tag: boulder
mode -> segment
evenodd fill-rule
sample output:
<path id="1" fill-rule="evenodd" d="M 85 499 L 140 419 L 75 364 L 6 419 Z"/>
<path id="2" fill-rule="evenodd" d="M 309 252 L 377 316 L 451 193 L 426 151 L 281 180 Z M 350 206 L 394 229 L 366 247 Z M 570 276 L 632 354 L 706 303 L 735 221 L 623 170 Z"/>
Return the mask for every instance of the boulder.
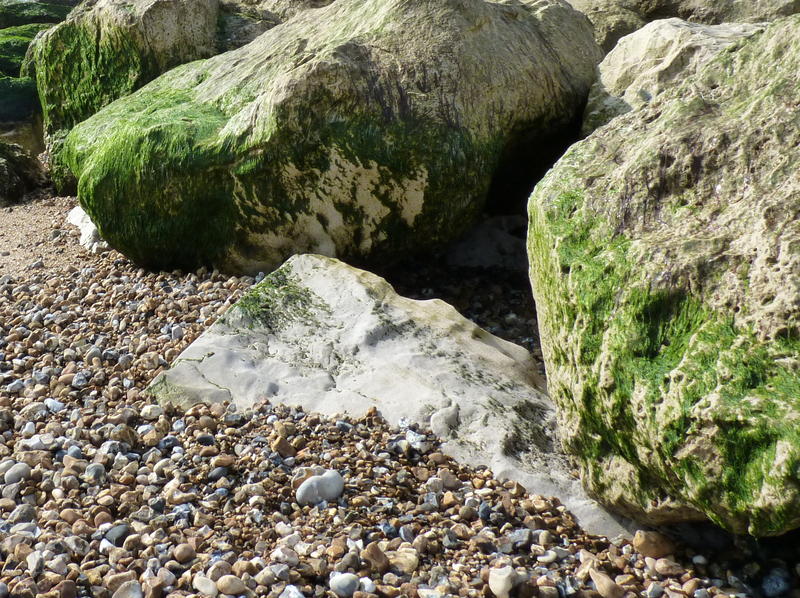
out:
<path id="1" fill-rule="evenodd" d="M 655 21 L 622 39 L 598 66 L 599 76 L 591 88 L 582 128 L 584 136 L 618 116 L 649 102 L 663 91 L 672 87 L 685 78 L 696 74 L 700 68 L 719 53 L 746 37 L 763 29 L 763 25 L 727 23 L 720 25 L 702 25 L 674 18 Z"/>
<path id="2" fill-rule="evenodd" d="M 63 20 L 71 10 L 71 6 L 61 3 L 49 3 L 32 0 L 0 0 L 0 29 L 35 23 L 57 23 Z"/>
<path id="3" fill-rule="evenodd" d="M 108 243 L 142 265 L 157 268 L 191 267 L 205 262 L 233 272 L 270 271 L 293 253 L 311 251 L 366 262 L 384 261 L 439 246 L 464 232 L 484 205 L 492 176 L 505 156 L 546 154 L 553 135 L 571 133 L 601 56 L 586 18 L 559 0 L 499 3 L 480 0 L 339 0 L 326 7 L 301 12 L 240 49 L 173 69 L 137 92 L 119 100 L 71 130 L 59 159 L 79 178 L 79 199 Z"/>
<path id="4" fill-rule="evenodd" d="M 800 0 L 569 0 L 574 7 L 587 15 L 595 26 L 597 41 L 606 52 L 610 51 L 622 37 L 635 31 L 651 21 L 673 17 L 704 24 L 716 24 L 738 22 L 754 23 L 773 20 L 800 12 Z"/>
<path id="5" fill-rule="evenodd" d="M 52 26 L 51 24 L 46 24 L 37 23 L 33 24 L 23 25 L 0 29 L 0 76 L 18 77 L 20 73 L 20 69 L 28 47 L 37 33 Z"/>
<path id="6" fill-rule="evenodd" d="M 180 355 L 170 368 L 155 379 L 146 392 L 163 404 L 186 410 L 196 403 L 233 402 L 244 411 L 266 398 L 274 404 L 288 404 L 329 415 L 348 413 L 358 418 L 374 407 L 393 425 L 416 423 L 443 438 L 445 452 L 474 465 L 489 465 L 500 478 L 513 478 L 537 493 L 556 495 L 587 525 L 598 533 L 617 535 L 623 528 L 585 496 L 558 446 L 554 430 L 554 412 L 530 354 L 523 348 L 493 336 L 460 315 L 453 307 L 439 300 L 418 301 L 400 297 L 384 279 L 330 258 L 314 255 L 295 256 L 257 285 Z M 409 431 L 411 446 L 420 446 L 413 432 Z"/>
<path id="7" fill-rule="evenodd" d="M 40 163 L 20 146 L 15 144 L 0 141 L 0 207 L 19 201 L 27 193 L 44 184 L 45 180 L 45 174 Z"/>
<path id="8" fill-rule="evenodd" d="M 57 139 L 64 132 L 116 99 L 132 92 L 176 65 L 213 55 L 215 51 L 218 10 L 218 0 L 100 0 L 84 3 L 74 10 L 65 21 L 35 39 L 23 69 L 26 75 L 35 77 L 41 101 L 46 132 Z"/>
<path id="9" fill-rule="evenodd" d="M 761 536 L 779 534 L 800 525 L 800 250 L 800 125 L 796 108 L 800 69 L 800 16 L 781 20 L 737 45 L 736 51 L 723 51 L 696 74 L 667 91 L 642 108 L 619 117 L 573 146 L 536 187 L 529 203 L 529 248 L 530 268 L 550 393 L 558 406 L 564 447 L 580 459 L 584 482 L 592 494 L 619 511 L 646 523 L 659 524 L 707 518 L 734 532 Z"/>

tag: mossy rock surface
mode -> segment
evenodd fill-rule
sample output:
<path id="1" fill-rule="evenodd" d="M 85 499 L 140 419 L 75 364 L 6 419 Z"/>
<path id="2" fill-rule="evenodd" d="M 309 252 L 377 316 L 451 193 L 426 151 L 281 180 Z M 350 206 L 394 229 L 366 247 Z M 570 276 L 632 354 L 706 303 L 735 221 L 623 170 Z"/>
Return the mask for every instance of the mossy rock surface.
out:
<path id="1" fill-rule="evenodd" d="M 0 29 L 0 75 L 4 76 L 15 77 L 19 76 L 22 63 L 29 45 L 37 33 L 52 26 L 51 24 L 35 24 L 24 25 Z"/>
<path id="2" fill-rule="evenodd" d="M 800 17 L 790 17 L 722 52 L 696 75 L 639 110 L 620 116 L 573 147 L 535 188 L 530 200 L 529 257 L 550 393 L 558 404 L 565 446 L 580 459 L 585 484 L 596 497 L 631 517 L 654 524 L 707 518 L 735 532 L 761 536 L 778 534 L 800 526 L 800 183 L 800 121 L 795 110 L 800 71 Z"/>
<path id="3" fill-rule="evenodd" d="M 0 141 L 0 207 L 19 201 L 28 192 L 42 185 L 45 180 L 44 172 L 40 163 L 20 146 L 15 144 Z"/>
<path id="4" fill-rule="evenodd" d="M 0 76 L 0 122 L 16 122 L 29 120 L 39 109 L 35 83 L 30 78 L 17 78 Z"/>
<path id="5" fill-rule="evenodd" d="M 610 52 L 621 38 L 639 29 L 649 22 L 675 17 L 693 22 L 705 24 L 740 23 L 744 22 L 753 23 L 765 22 L 800 13 L 800 0 L 569 0 L 573 6 L 587 15 L 594 25 L 597 41 L 606 52 Z"/>
<path id="6" fill-rule="evenodd" d="M 174 66 L 213 55 L 215 51 L 218 4 L 215 0 L 99 0 L 78 6 L 64 22 L 49 30 L 35 41 L 23 67 L 23 73 L 35 78 L 42 105 L 46 134 L 58 137 L 114 100 L 132 92 Z"/>
<path id="7" fill-rule="evenodd" d="M 79 179 L 79 199 L 108 242 L 138 262 L 156 268 L 188 267 L 209 262 L 231 271 L 253 272 L 271 269 L 294 253 L 311 251 L 364 262 L 386 260 L 434 247 L 461 234 L 481 211 L 491 179 L 506 145 L 561 130 L 576 120 L 600 57 L 587 19 L 562 2 L 490 3 L 479 0 L 340 0 L 327 7 L 302 12 L 238 50 L 173 69 L 134 94 L 115 102 L 71 131 L 59 158 Z"/>
<path id="8" fill-rule="evenodd" d="M 36 23 L 58 23 L 65 19 L 71 10 L 71 6 L 26 0 L 0 0 L 0 29 Z"/>

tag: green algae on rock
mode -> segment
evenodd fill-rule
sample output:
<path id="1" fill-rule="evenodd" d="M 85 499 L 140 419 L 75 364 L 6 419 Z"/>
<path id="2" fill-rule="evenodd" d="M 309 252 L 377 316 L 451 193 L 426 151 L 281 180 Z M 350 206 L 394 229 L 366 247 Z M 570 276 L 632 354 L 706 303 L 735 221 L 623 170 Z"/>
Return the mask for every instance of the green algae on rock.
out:
<path id="1" fill-rule="evenodd" d="M 64 20 L 73 7 L 57 3 L 48 3 L 29 0 L 0 0 L 0 29 L 36 23 L 57 23 Z"/>
<path id="2" fill-rule="evenodd" d="M 759 536 L 779 534 L 800 526 L 800 184 L 800 125 L 795 108 L 800 64 L 800 17 L 790 17 L 722 52 L 696 75 L 639 110 L 620 116 L 573 147 L 535 188 L 530 200 L 529 257 L 550 393 L 559 406 L 565 447 L 579 457 L 585 484 L 595 496 L 629 516 L 654 524 L 707 518 L 735 532 Z"/>
<path id="3" fill-rule="evenodd" d="M 412 3 L 396 0 L 340 0 L 326 7 L 300 13 L 240 49 L 173 69 L 137 92 L 115 102 L 71 131 L 60 157 L 78 177 L 80 201 L 99 228 L 104 239 L 142 265 L 167 268 L 212 263 L 232 271 L 270 270 L 294 253 L 311 251 L 358 261 L 386 259 L 435 246 L 462 233 L 480 211 L 503 149 L 512 143 L 561 130 L 575 121 L 601 56 L 587 19 L 562 2 L 490 3 L 479 0 L 428 0 Z"/>
<path id="4" fill-rule="evenodd" d="M 154 2 L 150 0 L 99 0 L 92 3 L 84 3 L 74 10 L 67 19 L 35 40 L 23 70 L 35 78 L 42 105 L 46 133 L 57 136 L 60 129 L 68 130 L 114 100 L 130 93 L 176 65 L 213 55 L 215 51 L 218 5 L 215 0 L 173 0 Z"/>
<path id="5" fill-rule="evenodd" d="M 20 74 L 20 69 L 29 45 L 37 33 L 52 26 L 51 24 L 45 24 L 36 23 L 0 29 L 0 75 L 12 77 L 18 77 Z"/>

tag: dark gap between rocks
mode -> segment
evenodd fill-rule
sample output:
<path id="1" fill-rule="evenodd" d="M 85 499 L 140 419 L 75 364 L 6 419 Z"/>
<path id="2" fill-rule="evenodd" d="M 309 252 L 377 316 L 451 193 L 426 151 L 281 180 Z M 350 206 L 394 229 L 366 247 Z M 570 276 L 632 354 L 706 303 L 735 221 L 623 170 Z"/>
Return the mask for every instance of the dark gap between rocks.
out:
<path id="1" fill-rule="evenodd" d="M 506 145 L 502 153 L 500 164 L 492 180 L 488 195 L 486 211 L 491 215 L 526 215 L 528 199 L 535 186 L 553 165 L 561 158 L 571 145 L 579 140 L 584 106 L 580 107 L 577 117 L 557 132 L 546 135 L 530 131 L 521 133 L 514 141 Z"/>

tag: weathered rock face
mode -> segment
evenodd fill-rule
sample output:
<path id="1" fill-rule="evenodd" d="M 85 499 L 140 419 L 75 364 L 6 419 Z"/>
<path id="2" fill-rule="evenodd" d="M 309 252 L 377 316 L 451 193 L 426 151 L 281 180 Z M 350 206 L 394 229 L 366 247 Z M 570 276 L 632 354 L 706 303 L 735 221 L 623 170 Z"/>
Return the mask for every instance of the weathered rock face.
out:
<path id="1" fill-rule="evenodd" d="M 800 124 L 795 107 L 800 66 L 800 16 L 780 21 L 711 61 L 700 73 L 641 109 L 619 117 L 571 149 L 538 186 L 530 199 L 529 257 L 550 393 L 559 406 L 565 447 L 580 457 L 586 486 L 606 503 L 645 522 L 660 523 L 705 516 L 732 530 L 759 535 L 777 534 L 800 525 L 800 306 Z"/>
<path id="2" fill-rule="evenodd" d="M 706 24 L 715 24 L 737 22 L 758 22 L 769 21 L 800 12 L 800 0 L 569 0 L 573 6 L 587 15 L 594 24 L 598 43 L 607 52 L 613 48 L 621 37 L 633 32 L 651 21 L 673 17 Z"/>
<path id="3" fill-rule="evenodd" d="M 100 0 L 92 3 L 85 3 L 73 11 L 67 19 L 35 40 L 25 69 L 27 74 L 35 77 L 42 105 L 46 132 L 57 136 L 60 130 L 69 129 L 112 101 L 130 93 L 174 66 L 215 54 L 218 4 L 216 0 Z"/>
<path id="4" fill-rule="evenodd" d="M 361 415 L 374 406 L 390 423 L 416 422 L 443 437 L 447 452 L 469 463 L 490 465 L 500 477 L 514 477 L 537 492 L 559 495 L 583 521 L 612 534 L 622 529 L 585 497 L 559 449 L 554 433 L 555 419 L 553 408 L 534 372 L 534 361 L 526 350 L 483 331 L 441 300 L 417 301 L 398 296 L 384 279 L 321 255 L 294 256 L 254 288 L 177 358 L 172 367 L 155 380 L 148 390 L 162 402 L 185 408 L 200 402 L 232 401 L 245 410 L 266 396 L 273 403 L 299 405 L 308 411 Z"/>
<path id="5" fill-rule="evenodd" d="M 33 190 L 44 183 L 45 176 L 41 164 L 26 152 L 21 146 L 0 141 L 0 207 L 19 201 L 25 193 Z"/>
<path id="6" fill-rule="evenodd" d="M 426 0 L 412 3 L 399 0 L 340 0 L 327 7 L 302 12 L 241 49 L 172 70 L 138 92 L 116 102 L 71 131 L 61 158 L 80 180 L 79 199 L 108 242 L 141 264 L 169 268 L 209 262 L 228 270 L 250 272 L 271 269 L 293 253 L 309 251 L 359 260 L 380 260 L 439 245 L 463 232 L 480 210 L 504 148 L 524 140 L 535 150 L 536 140 L 570 125 L 585 98 L 600 56 L 587 19 L 560 1 L 505 4 L 470 0 Z"/>
<path id="7" fill-rule="evenodd" d="M 221 51 L 226 51 L 238 48 L 252 41 L 261 34 L 271 28 L 287 20 L 296 14 L 304 10 L 318 8 L 329 5 L 333 0 L 221 0 L 220 5 L 219 39 L 218 46 Z"/>
<path id="8" fill-rule="evenodd" d="M 762 25 L 729 23 L 721 25 L 702 25 L 674 18 L 656 21 L 623 38 L 598 66 L 599 76 L 591 88 L 582 129 L 583 135 L 588 135 L 596 128 L 605 124 L 615 117 L 647 104 L 665 90 L 674 86 L 682 80 L 696 74 L 703 66 L 720 52 L 746 37 L 764 29 Z"/>

